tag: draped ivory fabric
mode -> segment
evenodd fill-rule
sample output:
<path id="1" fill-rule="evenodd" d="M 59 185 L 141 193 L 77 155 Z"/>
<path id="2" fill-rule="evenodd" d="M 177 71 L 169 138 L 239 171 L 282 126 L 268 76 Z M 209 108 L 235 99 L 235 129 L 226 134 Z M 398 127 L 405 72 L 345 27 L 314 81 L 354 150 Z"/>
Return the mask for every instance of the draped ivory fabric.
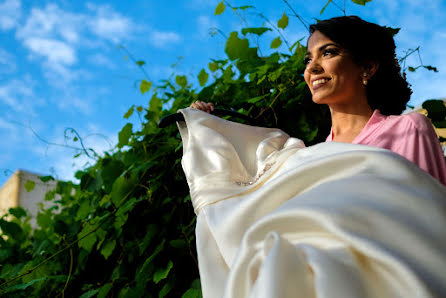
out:
<path id="1" fill-rule="evenodd" d="M 324 143 L 306 148 L 300 140 L 290 137 L 281 130 L 248 126 L 224 120 L 195 109 L 183 109 L 185 121 L 178 123 L 183 142 L 183 168 L 190 188 L 191 198 L 197 216 L 196 237 L 203 296 L 207 298 L 223 297 L 227 298 L 246 297 L 272 298 L 293 297 L 315 298 L 336 297 L 342 298 L 431 297 L 446 297 L 446 188 L 437 181 L 404 158 L 387 150 L 360 145 L 337 143 Z"/>

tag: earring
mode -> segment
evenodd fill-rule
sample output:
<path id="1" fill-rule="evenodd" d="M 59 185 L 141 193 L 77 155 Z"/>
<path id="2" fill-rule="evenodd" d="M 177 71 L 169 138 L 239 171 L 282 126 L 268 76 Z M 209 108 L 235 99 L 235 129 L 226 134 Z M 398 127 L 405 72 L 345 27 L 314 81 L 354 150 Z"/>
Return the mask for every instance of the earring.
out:
<path id="1" fill-rule="evenodd" d="M 368 74 L 365 72 L 363 74 L 363 85 L 367 85 L 368 82 L 367 79 Z"/>

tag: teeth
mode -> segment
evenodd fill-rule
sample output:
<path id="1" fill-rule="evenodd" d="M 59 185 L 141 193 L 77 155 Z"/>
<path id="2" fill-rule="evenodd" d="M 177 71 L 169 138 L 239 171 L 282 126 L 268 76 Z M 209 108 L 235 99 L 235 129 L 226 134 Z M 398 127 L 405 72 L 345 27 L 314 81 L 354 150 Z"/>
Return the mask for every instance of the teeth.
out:
<path id="1" fill-rule="evenodd" d="M 320 84 L 326 83 L 326 82 L 330 80 L 328 79 L 318 79 L 320 80 L 313 81 L 312 84 L 313 87 Z"/>

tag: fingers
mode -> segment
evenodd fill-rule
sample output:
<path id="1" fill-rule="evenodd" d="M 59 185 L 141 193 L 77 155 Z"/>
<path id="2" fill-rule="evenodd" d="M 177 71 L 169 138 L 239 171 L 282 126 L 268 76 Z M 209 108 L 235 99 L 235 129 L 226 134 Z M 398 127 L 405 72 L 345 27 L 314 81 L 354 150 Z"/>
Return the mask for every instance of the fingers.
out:
<path id="1" fill-rule="evenodd" d="M 213 103 L 209 102 L 208 103 L 200 101 L 196 101 L 189 106 L 192 108 L 193 108 L 209 113 L 214 110 L 214 106 Z"/>

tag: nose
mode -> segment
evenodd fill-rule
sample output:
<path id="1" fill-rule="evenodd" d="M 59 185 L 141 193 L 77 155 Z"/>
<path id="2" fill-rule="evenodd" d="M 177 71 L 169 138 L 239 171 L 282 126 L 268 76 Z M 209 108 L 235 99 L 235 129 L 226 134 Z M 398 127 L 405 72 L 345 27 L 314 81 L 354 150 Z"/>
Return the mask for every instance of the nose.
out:
<path id="1" fill-rule="evenodd" d="M 319 74 L 323 72 L 323 68 L 322 67 L 319 63 L 318 59 L 313 59 L 307 64 L 306 68 L 306 72 L 307 71 L 312 74 Z"/>

